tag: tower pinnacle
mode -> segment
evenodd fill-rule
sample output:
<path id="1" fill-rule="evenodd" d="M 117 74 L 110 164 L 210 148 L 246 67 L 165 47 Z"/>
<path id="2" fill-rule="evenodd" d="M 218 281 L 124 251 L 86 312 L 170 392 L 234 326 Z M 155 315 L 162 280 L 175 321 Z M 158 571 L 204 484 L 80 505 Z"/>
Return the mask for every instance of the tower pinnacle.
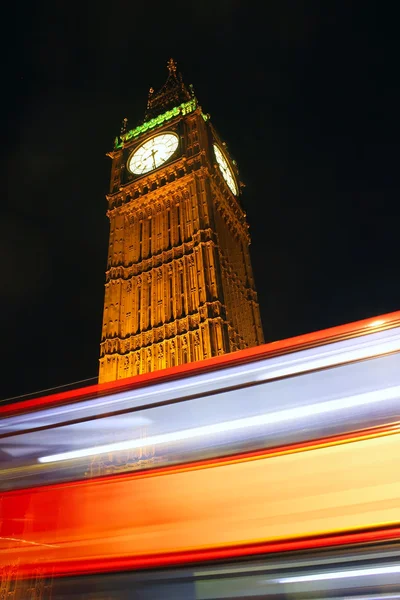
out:
<path id="1" fill-rule="evenodd" d="M 167 61 L 168 75 L 167 79 L 162 87 L 156 92 L 153 87 L 150 88 L 148 97 L 147 108 L 145 115 L 145 121 L 162 113 L 191 99 L 192 95 L 183 82 L 181 74 L 177 70 L 177 63 L 171 58 Z"/>
<path id="2" fill-rule="evenodd" d="M 176 78 L 177 67 L 177 63 L 171 58 L 170 58 L 167 64 L 170 76 L 175 76 Z"/>

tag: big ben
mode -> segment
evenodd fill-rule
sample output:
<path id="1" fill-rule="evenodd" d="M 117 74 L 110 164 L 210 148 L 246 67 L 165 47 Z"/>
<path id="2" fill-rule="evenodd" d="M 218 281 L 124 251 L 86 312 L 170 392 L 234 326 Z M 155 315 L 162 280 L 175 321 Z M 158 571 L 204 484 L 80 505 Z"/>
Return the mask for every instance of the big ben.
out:
<path id="1" fill-rule="evenodd" d="M 100 359 L 99 382 L 111 381 L 224 354 L 263 343 L 263 335 L 249 252 L 250 238 L 245 214 L 240 204 L 241 185 L 237 166 L 211 123 L 209 116 L 202 111 L 191 86 L 187 87 L 178 73 L 176 63 L 169 59 L 167 80 L 158 92 L 150 89 L 144 121 L 134 129 L 128 129 L 126 120 L 109 156 L 112 160 L 110 191 L 107 197 L 110 232 Z"/>

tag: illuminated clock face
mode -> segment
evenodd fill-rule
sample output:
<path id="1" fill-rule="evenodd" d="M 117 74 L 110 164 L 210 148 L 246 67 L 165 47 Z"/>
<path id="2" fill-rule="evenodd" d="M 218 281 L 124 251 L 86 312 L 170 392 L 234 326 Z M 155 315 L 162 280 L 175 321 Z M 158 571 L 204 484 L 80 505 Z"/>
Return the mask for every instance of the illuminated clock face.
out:
<path id="1" fill-rule="evenodd" d="M 177 149 L 179 141 L 178 136 L 173 133 L 165 133 L 153 137 L 145 142 L 136 149 L 128 160 L 128 168 L 130 172 L 136 175 L 142 175 L 159 167 L 171 157 Z"/>
<path id="2" fill-rule="evenodd" d="M 236 196 L 238 193 L 238 189 L 231 169 L 224 155 L 218 146 L 215 143 L 213 146 L 216 160 L 223 177 L 232 193 Z"/>

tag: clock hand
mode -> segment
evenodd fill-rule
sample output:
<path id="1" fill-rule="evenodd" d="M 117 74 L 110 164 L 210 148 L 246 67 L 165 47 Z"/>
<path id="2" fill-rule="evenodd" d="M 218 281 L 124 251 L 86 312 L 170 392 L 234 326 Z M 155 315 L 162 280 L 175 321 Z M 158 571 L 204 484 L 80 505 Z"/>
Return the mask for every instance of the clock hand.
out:
<path id="1" fill-rule="evenodd" d="M 153 160 L 153 165 L 155 169 L 156 166 L 155 159 L 155 155 L 157 151 L 157 150 L 152 149 L 151 152 L 151 153 Z"/>

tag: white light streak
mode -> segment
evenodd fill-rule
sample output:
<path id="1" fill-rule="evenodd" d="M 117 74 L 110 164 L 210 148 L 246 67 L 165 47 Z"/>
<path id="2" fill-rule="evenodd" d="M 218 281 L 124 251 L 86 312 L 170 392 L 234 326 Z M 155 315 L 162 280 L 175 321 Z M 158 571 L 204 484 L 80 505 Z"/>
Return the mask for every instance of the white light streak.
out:
<path id="1" fill-rule="evenodd" d="M 340 596 L 340 598 L 336 598 L 336 600 L 400 600 L 400 595 L 396 594 L 387 593 L 383 593 L 378 596 L 374 595 L 370 595 L 354 596 L 348 596 L 344 597 Z"/>
<path id="2" fill-rule="evenodd" d="M 97 446 L 40 457 L 38 461 L 42 463 L 57 462 L 112 452 L 131 450 L 150 445 L 159 445 L 172 442 L 176 442 L 235 431 L 243 429 L 270 425 L 303 418 L 332 413 L 339 411 L 389 400 L 394 400 L 400 398 L 400 385 L 380 390 L 376 390 L 343 398 L 320 403 L 297 407 L 250 417 L 228 421 L 152 436 Z"/>
<path id="3" fill-rule="evenodd" d="M 6 537 L 0 536 L 0 540 L 16 542 L 30 545 L 47 547 L 52 548 L 57 548 L 60 546 L 52 544 L 40 543 L 29 540 L 23 539 L 24 538 Z"/>
<path id="4" fill-rule="evenodd" d="M 338 354 L 328 350 L 322 351 L 314 358 L 308 360 L 306 365 L 298 359 L 293 361 L 283 368 L 279 369 L 274 369 L 273 375 L 264 368 L 266 375 L 263 373 L 258 376 L 257 380 L 264 380 L 280 377 L 295 375 L 318 369 L 340 366 L 346 363 L 358 361 L 378 356 L 389 353 L 400 351 L 400 337 L 392 340 L 387 340 L 371 345 L 368 344 L 342 351 Z"/>
<path id="5" fill-rule="evenodd" d="M 355 598 L 355 596 L 348 596 L 344 597 L 340 596 L 340 598 L 336 597 L 336 599 L 331 599 L 334 600 L 400 600 L 400 595 L 396 594 L 387 593 L 383 593 L 378 596 L 374 595 L 365 595 L 359 596 L 358 594 Z"/>
<path id="6" fill-rule="evenodd" d="M 385 320 L 381 319 L 379 319 L 372 322 L 367 326 L 370 327 L 377 327 L 383 325 L 385 322 Z"/>
<path id="7" fill-rule="evenodd" d="M 276 580 L 277 583 L 295 583 L 319 581 L 350 578 L 371 576 L 400 573 L 400 565 L 393 565 L 393 566 L 362 568 L 351 570 L 337 571 L 322 573 L 288 577 Z"/>

